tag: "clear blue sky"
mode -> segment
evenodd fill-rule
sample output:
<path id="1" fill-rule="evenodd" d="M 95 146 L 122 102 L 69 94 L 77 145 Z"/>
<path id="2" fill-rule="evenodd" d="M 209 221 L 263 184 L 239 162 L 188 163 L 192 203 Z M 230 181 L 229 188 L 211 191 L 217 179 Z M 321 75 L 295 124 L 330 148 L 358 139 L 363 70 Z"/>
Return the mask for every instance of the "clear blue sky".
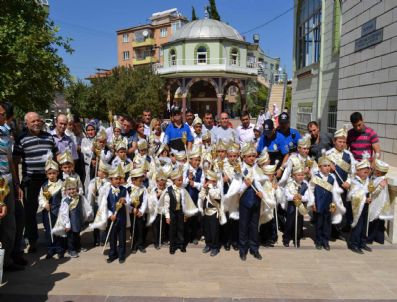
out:
<path id="1" fill-rule="evenodd" d="M 68 67 L 70 68 L 72 75 L 78 78 L 84 78 L 95 72 L 97 68 L 105 68 L 109 69 L 117 65 L 117 53 L 116 30 L 147 23 L 152 13 L 172 8 L 176 8 L 190 20 L 193 5 L 199 18 L 204 18 L 204 7 L 208 4 L 208 0 L 146 0 L 142 1 L 128 0 L 115 0 L 111 1 L 99 0 L 65 0 L 61 1 L 49 0 L 50 6 L 50 17 L 60 29 L 60 35 L 72 38 L 72 47 L 75 51 L 72 55 L 66 54 L 61 50 L 60 53 Z M 242 34 L 270 20 L 291 8 L 294 0 L 216 0 L 218 11 L 223 21 L 228 23 L 235 28 Z M 249 33 L 245 34 L 246 40 L 252 42 L 253 33 L 259 33 L 261 38 L 261 45 L 264 51 L 271 56 L 281 58 L 281 66 L 286 68 L 290 78 L 291 77 L 293 29 L 293 10 L 267 25 Z"/>

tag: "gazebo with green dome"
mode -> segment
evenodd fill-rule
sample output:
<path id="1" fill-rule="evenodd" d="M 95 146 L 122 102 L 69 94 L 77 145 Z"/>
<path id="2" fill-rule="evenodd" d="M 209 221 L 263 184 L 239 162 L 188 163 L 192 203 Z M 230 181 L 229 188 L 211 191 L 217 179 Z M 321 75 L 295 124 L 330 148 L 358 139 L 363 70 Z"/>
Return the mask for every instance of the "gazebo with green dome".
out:
<path id="1" fill-rule="evenodd" d="M 256 79 L 258 72 L 256 64 L 247 62 L 247 49 L 250 44 L 239 34 L 237 30 L 222 22 L 210 19 L 195 20 L 185 25 L 174 34 L 167 43 L 163 44 L 163 65 L 158 67 L 157 72 L 167 80 L 167 101 L 171 103 L 175 101 L 181 104 L 183 115 L 188 108 L 201 115 L 206 111 L 215 112 L 219 116 L 222 111 L 228 111 L 231 107 L 226 97 L 231 86 L 237 87 L 240 95 L 241 109 L 243 109 L 246 99 L 245 87 L 248 79 Z"/>

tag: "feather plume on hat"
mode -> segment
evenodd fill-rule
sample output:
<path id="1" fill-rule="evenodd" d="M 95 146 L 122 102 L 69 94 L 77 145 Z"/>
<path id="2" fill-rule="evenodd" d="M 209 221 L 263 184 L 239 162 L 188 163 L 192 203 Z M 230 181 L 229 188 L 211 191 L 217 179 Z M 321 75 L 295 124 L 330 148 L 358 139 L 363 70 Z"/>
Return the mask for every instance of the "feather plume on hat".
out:
<path id="1" fill-rule="evenodd" d="M 326 150 L 324 149 L 321 150 L 322 155 L 319 159 L 318 162 L 318 166 L 327 165 L 331 165 L 331 161 L 327 155 L 326 157 Z"/>

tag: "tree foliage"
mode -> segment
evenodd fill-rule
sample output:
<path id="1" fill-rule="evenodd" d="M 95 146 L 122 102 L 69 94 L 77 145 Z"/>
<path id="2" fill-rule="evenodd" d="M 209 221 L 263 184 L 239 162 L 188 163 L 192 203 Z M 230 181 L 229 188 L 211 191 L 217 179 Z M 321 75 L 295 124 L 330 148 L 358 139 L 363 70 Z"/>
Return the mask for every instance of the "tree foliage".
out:
<path id="1" fill-rule="evenodd" d="M 251 116 L 257 116 L 260 110 L 264 108 L 267 101 L 269 90 L 267 87 L 253 80 L 248 80 L 246 87 L 246 105 L 247 109 Z M 239 96 L 236 102 L 233 107 L 233 111 L 236 113 L 241 114 L 240 110 L 241 106 L 241 97 Z"/>
<path id="2" fill-rule="evenodd" d="M 150 109 L 154 116 L 163 116 L 166 108 L 165 96 L 163 88 L 164 82 L 158 75 L 153 72 L 150 66 L 143 67 L 117 67 L 113 69 L 110 76 L 102 78 L 95 78 L 91 80 L 91 84 L 87 85 L 80 81 L 69 86 L 66 90 L 65 97 L 72 106 L 72 112 L 78 112 L 80 116 L 87 117 L 94 117 L 106 120 L 109 109 L 114 113 L 122 114 L 126 114 L 132 117 L 140 115 L 144 109 Z"/>
<path id="3" fill-rule="evenodd" d="M 208 8 L 209 18 L 212 19 L 216 20 L 221 21 L 221 19 L 219 13 L 218 13 L 216 4 L 215 0 L 209 0 L 209 6 Z"/>
<path id="4" fill-rule="evenodd" d="M 62 48 L 71 54 L 70 40 L 57 35 L 58 30 L 53 21 L 49 20 L 45 9 L 34 0 L 3 0 L 0 9 L 0 101 L 9 101 L 13 103 L 18 112 L 37 111 L 41 112 L 48 108 L 54 97 L 55 91 L 59 91 L 70 78 L 69 71 L 58 54 L 58 49 Z"/>
<path id="5" fill-rule="evenodd" d="M 286 91 L 285 106 L 287 109 L 288 107 L 288 111 L 291 112 L 291 108 L 292 92 L 292 87 L 291 85 L 287 85 Z"/>
<path id="6" fill-rule="evenodd" d="M 196 15 L 195 9 L 192 5 L 192 12 L 191 21 L 199 20 L 198 19 Z"/>

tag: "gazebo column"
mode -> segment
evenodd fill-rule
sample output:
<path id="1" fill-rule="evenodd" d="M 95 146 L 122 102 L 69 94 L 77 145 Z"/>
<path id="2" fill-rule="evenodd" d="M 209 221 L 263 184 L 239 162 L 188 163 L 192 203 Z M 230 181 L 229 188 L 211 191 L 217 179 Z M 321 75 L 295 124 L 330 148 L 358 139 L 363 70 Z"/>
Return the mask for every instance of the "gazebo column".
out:
<path id="1" fill-rule="evenodd" d="M 222 110 L 223 94 L 217 94 L 217 117 L 219 120 L 220 116 L 220 115 L 222 111 Z"/>
<path id="2" fill-rule="evenodd" d="M 242 112 L 247 111 L 248 107 L 247 106 L 246 100 L 246 96 L 245 94 L 241 94 L 240 98 L 241 98 L 240 104 L 241 106 L 241 115 L 242 113 Z"/>
<path id="3" fill-rule="evenodd" d="M 186 100 L 186 95 L 183 95 L 182 98 L 182 111 L 181 109 L 182 113 L 183 121 L 186 122 L 185 115 L 186 117 L 186 104 L 187 98 Z"/>

